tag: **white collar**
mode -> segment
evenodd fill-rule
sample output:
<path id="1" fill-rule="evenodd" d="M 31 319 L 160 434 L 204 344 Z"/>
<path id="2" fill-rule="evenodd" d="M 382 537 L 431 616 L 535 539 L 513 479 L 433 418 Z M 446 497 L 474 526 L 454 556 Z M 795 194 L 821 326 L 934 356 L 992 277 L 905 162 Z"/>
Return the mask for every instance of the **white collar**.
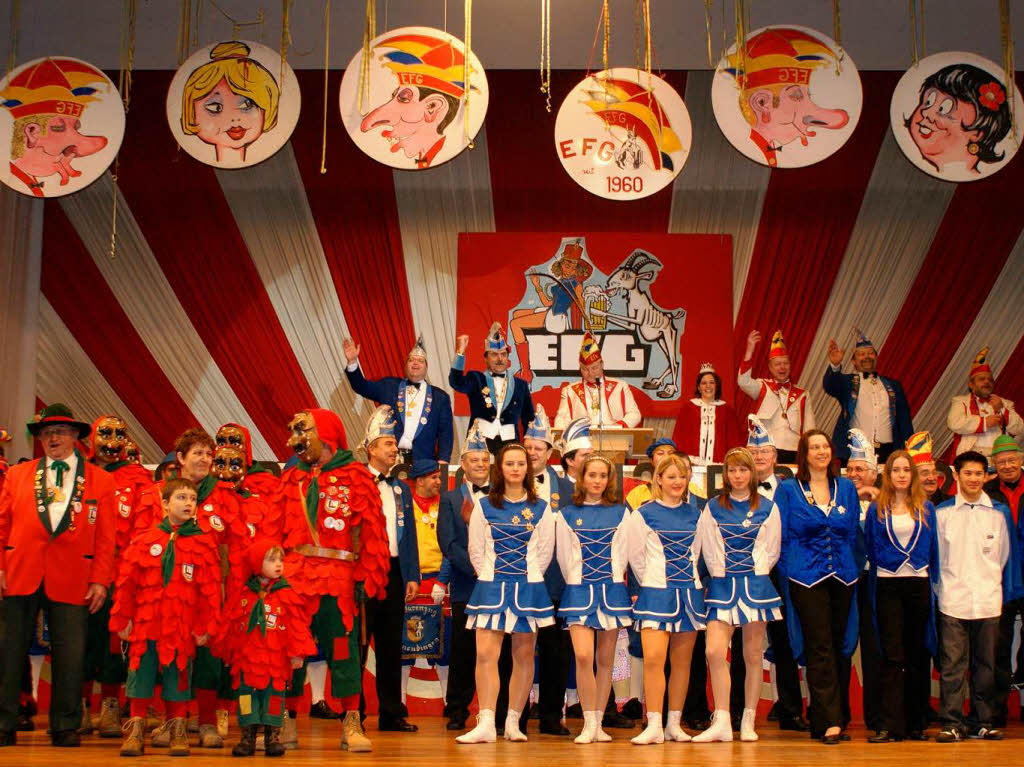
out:
<path id="1" fill-rule="evenodd" d="M 994 508 L 992 502 L 988 495 L 983 490 L 982 492 L 977 500 L 973 502 L 969 502 L 958 492 L 955 497 L 955 509 L 965 505 L 970 507 L 983 506 L 990 508 Z"/>
<path id="2" fill-rule="evenodd" d="M 699 398 L 691 398 L 690 401 L 693 404 L 699 407 L 706 406 L 713 406 L 717 407 L 725 404 L 724 400 L 717 399 L 710 403 L 706 403 L 703 399 Z"/>

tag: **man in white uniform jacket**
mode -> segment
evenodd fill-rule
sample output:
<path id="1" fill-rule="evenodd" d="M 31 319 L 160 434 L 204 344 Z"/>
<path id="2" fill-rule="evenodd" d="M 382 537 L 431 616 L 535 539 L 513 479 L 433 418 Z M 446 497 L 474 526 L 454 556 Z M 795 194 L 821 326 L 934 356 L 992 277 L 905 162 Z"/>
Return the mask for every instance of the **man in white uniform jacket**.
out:
<path id="1" fill-rule="evenodd" d="M 641 416 L 628 383 L 604 377 L 603 360 L 595 337 L 588 330 L 582 338 L 579 358 L 582 381 L 563 384 L 554 428 L 563 430 L 570 421 L 588 417 L 593 428 L 634 428 L 640 425 Z"/>
<path id="2" fill-rule="evenodd" d="M 971 366 L 968 379 L 969 394 L 952 397 L 946 424 L 954 434 L 953 448 L 954 456 L 973 449 L 985 456 L 990 456 L 995 438 L 1004 433 L 1017 438 L 1024 430 L 1024 421 L 1015 409 L 1014 402 L 994 395 L 994 378 L 987 360 L 989 350 L 986 346 L 977 355 Z"/>

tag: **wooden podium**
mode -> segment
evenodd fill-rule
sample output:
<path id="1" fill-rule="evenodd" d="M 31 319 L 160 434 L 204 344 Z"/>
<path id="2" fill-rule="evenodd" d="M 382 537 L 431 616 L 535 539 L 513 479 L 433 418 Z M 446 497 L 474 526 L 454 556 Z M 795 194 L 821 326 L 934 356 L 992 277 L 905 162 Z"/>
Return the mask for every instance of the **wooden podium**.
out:
<path id="1" fill-rule="evenodd" d="M 654 438 L 653 429 L 647 428 L 637 428 L 633 429 L 613 428 L 600 429 L 593 426 L 590 430 L 590 439 L 594 447 L 595 451 L 609 459 L 613 464 L 622 465 L 631 459 L 637 460 L 646 457 L 646 450 Z M 562 429 L 552 429 L 552 436 L 557 443 L 561 436 Z"/>

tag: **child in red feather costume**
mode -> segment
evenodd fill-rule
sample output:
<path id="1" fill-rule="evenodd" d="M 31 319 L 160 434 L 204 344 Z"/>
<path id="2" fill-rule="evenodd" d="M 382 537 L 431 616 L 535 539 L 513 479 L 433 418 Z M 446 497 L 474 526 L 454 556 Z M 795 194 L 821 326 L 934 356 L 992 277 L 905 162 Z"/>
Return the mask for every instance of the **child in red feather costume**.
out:
<path id="1" fill-rule="evenodd" d="M 124 552 L 117 581 L 109 628 L 129 643 L 129 666 L 127 694 L 131 701 L 131 714 L 121 752 L 125 756 L 141 755 L 147 705 L 151 703 L 156 683 L 162 684 L 162 696 L 166 704 L 171 755 L 187 755 L 189 750 L 185 726 L 186 703 L 192 698 L 191 672 L 197 646 L 204 646 L 216 625 L 220 604 L 220 563 L 215 541 L 200 529 L 195 520 L 197 496 L 195 483 L 182 478 L 172 478 L 164 484 L 161 494 L 165 516 L 159 524 L 140 533 Z"/>
<path id="2" fill-rule="evenodd" d="M 362 729 L 359 713 L 362 673 L 359 642 L 360 628 L 359 603 L 367 597 L 384 598 L 390 564 L 386 528 L 379 494 L 369 471 L 348 452 L 344 429 L 338 416 L 329 410 L 311 409 L 296 414 L 289 426 L 292 435 L 288 442 L 300 460 L 281 477 L 284 506 L 285 575 L 295 591 L 307 599 L 312 616 L 312 630 L 330 668 L 332 693 L 341 700 L 344 717 L 341 747 L 349 751 L 368 751 L 372 748 Z M 286 746 L 295 744 L 295 697 L 289 703 L 282 739 Z M 301 695 L 305 680 L 304 667 L 294 673 L 291 685 L 292 696 Z"/>
<path id="3" fill-rule="evenodd" d="M 273 538 L 257 537 L 247 550 L 248 579 L 233 589 L 225 604 L 214 643 L 219 655 L 230 665 L 233 685 L 238 694 L 238 717 L 243 736 L 232 752 L 234 756 L 248 756 L 254 754 L 257 731 L 261 725 L 265 727 L 265 751 L 267 756 L 282 756 L 286 750 L 280 742 L 280 729 L 283 723 L 285 690 L 294 669 L 300 668 L 305 657 L 316 653 L 309 627 L 311 616 L 307 609 L 309 602 L 296 592 L 283 574 L 284 550 Z"/>

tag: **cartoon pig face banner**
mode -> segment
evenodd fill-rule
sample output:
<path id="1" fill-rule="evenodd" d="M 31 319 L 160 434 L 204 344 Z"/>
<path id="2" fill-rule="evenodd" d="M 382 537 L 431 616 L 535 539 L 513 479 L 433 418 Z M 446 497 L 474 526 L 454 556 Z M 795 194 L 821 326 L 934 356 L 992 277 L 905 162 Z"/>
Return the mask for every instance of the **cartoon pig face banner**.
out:
<path id="1" fill-rule="evenodd" d="M 483 66 L 475 54 L 470 54 L 467 80 L 466 55 L 462 41 L 443 31 L 425 27 L 405 27 L 391 30 L 375 38 L 370 44 L 371 60 L 364 64 L 362 49 L 353 57 L 345 71 L 339 94 L 341 118 L 350 137 L 363 152 L 379 162 L 397 169 L 421 170 L 447 162 L 468 146 L 465 111 L 468 103 L 468 139 L 474 138 L 482 126 L 488 105 L 489 90 Z"/>
<path id="2" fill-rule="evenodd" d="M 944 52 L 926 57 L 904 74 L 894 90 L 890 110 L 891 126 L 899 147 L 916 167 L 935 177 L 952 182 L 974 181 L 997 172 L 1015 155 L 1020 145 L 1012 126 L 1011 97 L 1014 101 L 1018 121 L 1024 113 L 1024 102 L 1016 85 L 1011 82 L 1009 92 L 1004 70 L 992 61 L 968 52 Z"/>
<path id="3" fill-rule="evenodd" d="M 0 84 L 0 181 L 22 194 L 41 198 L 67 195 L 85 188 L 106 171 L 116 156 L 124 136 L 125 114 L 120 94 L 114 84 L 98 68 L 81 60 L 63 57 L 47 57 L 29 62 L 12 70 Z"/>
<path id="4" fill-rule="evenodd" d="M 252 41 L 229 41 L 216 43 L 197 50 L 177 71 L 168 90 L 166 109 L 169 126 L 180 146 L 198 161 L 220 168 L 240 168 L 254 165 L 272 156 L 288 141 L 297 123 L 301 104 L 298 82 L 292 69 L 273 49 Z"/>

